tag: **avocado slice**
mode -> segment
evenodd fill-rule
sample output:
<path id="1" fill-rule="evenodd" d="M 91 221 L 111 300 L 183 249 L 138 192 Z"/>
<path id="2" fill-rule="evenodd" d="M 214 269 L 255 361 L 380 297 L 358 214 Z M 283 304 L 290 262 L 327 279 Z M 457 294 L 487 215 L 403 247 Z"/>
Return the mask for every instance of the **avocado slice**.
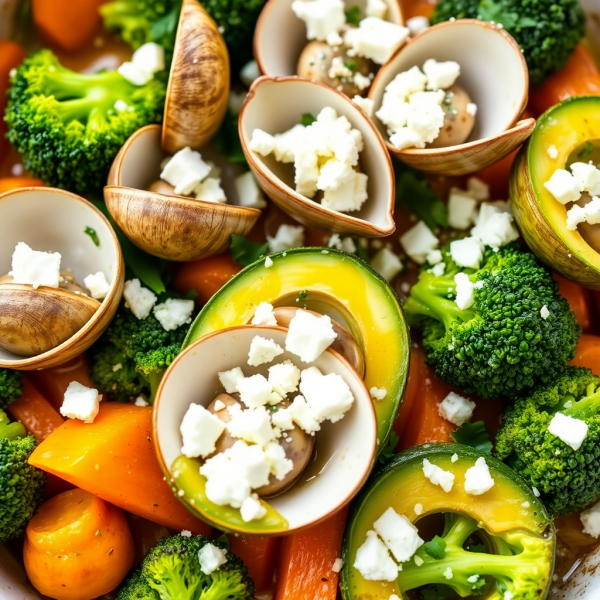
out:
<path id="1" fill-rule="evenodd" d="M 403 310 L 396 294 L 386 281 L 356 256 L 342 251 L 318 247 L 293 249 L 270 255 L 273 265 L 267 268 L 264 258 L 251 264 L 233 278 L 212 297 L 194 321 L 184 342 L 184 347 L 205 335 L 217 330 L 249 323 L 259 302 L 268 302 L 276 306 L 291 306 L 305 308 L 329 315 L 351 332 L 365 356 L 365 383 L 368 390 L 373 387 L 384 388 L 387 392 L 385 398 L 374 403 L 378 424 L 379 449 L 383 448 L 399 409 L 406 388 L 410 353 L 410 340 Z"/>
<path id="2" fill-rule="evenodd" d="M 342 555 L 343 563 L 340 586 L 344 600 L 388 600 L 393 593 L 403 599 L 420 597 L 416 590 L 445 591 L 448 598 L 471 596 L 471 585 L 481 586 L 477 591 L 488 600 L 503 600 L 506 590 L 516 598 L 543 599 L 548 593 L 554 564 L 555 548 L 555 529 L 552 521 L 543 505 L 521 478 L 509 467 L 489 455 L 460 444 L 426 444 L 402 452 L 375 474 L 353 503 L 344 538 Z M 374 523 L 390 507 L 419 526 L 419 534 L 426 542 L 431 541 L 435 532 L 447 543 L 440 553 L 439 538 L 434 541 L 434 548 L 427 544 L 420 547 L 415 554 L 424 562 L 418 566 L 413 559 L 403 563 L 396 582 L 366 580 L 354 566 L 358 549 L 365 541 Z M 467 494 L 464 489 L 465 473 L 480 457 L 484 457 L 495 484 L 490 490 L 478 496 Z M 454 485 L 449 493 L 429 481 L 423 474 L 423 459 L 455 475 Z M 472 579 L 477 574 L 480 584 Z"/>
<path id="3" fill-rule="evenodd" d="M 509 193 L 511 205 L 515 218 L 528 245 L 541 260 L 566 277 L 592 289 L 600 289 L 600 254 L 589 245 L 581 234 L 581 225 L 578 232 L 566 229 L 566 207 L 558 202 L 544 186 L 556 169 L 564 168 L 576 161 L 587 161 L 593 158 L 588 150 L 597 153 L 596 148 L 600 148 L 600 96 L 571 97 L 551 108 L 538 119 L 534 132 L 526 144 L 521 148 L 513 165 L 510 180 Z M 559 154 L 553 159 L 547 152 L 553 145 Z"/>

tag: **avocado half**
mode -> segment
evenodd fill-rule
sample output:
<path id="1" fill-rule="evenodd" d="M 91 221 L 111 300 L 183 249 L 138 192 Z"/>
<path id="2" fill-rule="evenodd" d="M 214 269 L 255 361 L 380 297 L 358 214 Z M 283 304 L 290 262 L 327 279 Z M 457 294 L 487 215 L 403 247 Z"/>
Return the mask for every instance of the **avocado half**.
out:
<path id="1" fill-rule="evenodd" d="M 526 242 L 536 255 L 551 268 L 579 284 L 595 289 L 600 289 L 600 254 L 587 243 L 579 231 L 569 231 L 566 227 L 566 207 L 558 202 L 544 187 L 556 169 L 564 169 L 573 162 L 586 161 L 586 145 L 592 144 L 597 147 L 600 143 L 600 97 L 596 96 L 571 97 L 551 108 L 539 118 L 533 133 L 526 144 L 521 148 L 513 165 L 510 178 L 509 193 L 512 210 Z M 554 146 L 559 153 L 554 160 L 548 154 L 549 146 Z"/>
<path id="2" fill-rule="evenodd" d="M 383 400 L 373 400 L 377 418 L 379 449 L 383 448 L 390 433 L 404 395 L 407 381 L 410 355 L 410 339 L 404 313 L 397 296 L 388 283 L 365 263 L 354 255 L 337 250 L 320 248 L 293 249 L 270 255 L 272 266 L 266 267 L 264 258 L 251 264 L 233 278 L 216 293 L 203 308 L 190 328 L 184 347 L 214 331 L 250 323 L 259 302 L 267 302 L 276 306 L 289 306 L 305 308 L 329 315 L 344 326 L 351 332 L 365 356 L 365 383 L 368 390 L 373 387 L 384 388 L 388 392 Z"/>
<path id="3" fill-rule="evenodd" d="M 535 546 L 535 564 L 538 569 L 535 595 L 526 597 L 542 600 L 547 597 L 554 565 L 556 536 L 553 522 L 543 505 L 519 475 L 503 463 L 486 454 L 464 445 L 439 443 L 416 446 L 399 454 L 372 476 L 370 481 L 353 502 L 347 524 L 342 549 L 343 566 L 340 587 L 344 600 L 388 600 L 393 593 L 404 600 L 409 597 L 401 588 L 414 589 L 402 578 L 410 578 L 415 569 L 432 568 L 431 563 L 419 568 L 410 560 L 398 574 L 398 580 L 391 582 L 366 580 L 354 566 L 358 549 L 364 542 L 375 521 L 391 506 L 399 515 L 405 515 L 413 524 L 432 515 L 452 513 L 475 519 L 487 554 L 510 554 L 505 543 L 513 544 L 524 532 L 529 549 Z M 464 489 L 465 473 L 480 457 L 484 457 L 495 484 L 490 490 L 479 496 L 467 494 Z M 423 472 L 423 459 L 455 474 L 454 484 L 449 494 L 427 479 Z M 503 596 L 491 583 L 489 591 L 484 594 L 486 600 L 502 600 Z M 418 532 L 426 541 L 434 535 L 425 526 L 425 532 Z M 418 516 L 414 509 L 418 503 L 422 511 Z M 448 566 L 440 561 L 440 572 Z M 481 559 L 482 565 L 485 554 L 477 554 Z M 452 583 L 441 577 L 442 583 Z M 486 574 L 482 566 L 481 575 Z"/>

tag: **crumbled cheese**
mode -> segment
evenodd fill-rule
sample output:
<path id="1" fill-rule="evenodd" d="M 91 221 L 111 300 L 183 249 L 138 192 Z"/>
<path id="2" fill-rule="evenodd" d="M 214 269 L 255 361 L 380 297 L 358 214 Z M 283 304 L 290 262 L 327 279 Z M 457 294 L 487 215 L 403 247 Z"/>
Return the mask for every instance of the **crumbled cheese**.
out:
<path id="1" fill-rule="evenodd" d="M 281 396 L 273 392 L 272 386 L 262 374 L 256 374 L 250 377 L 245 377 L 237 381 L 237 390 L 240 394 L 241 401 L 249 408 L 256 408 L 268 404 L 276 404 L 281 400 Z"/>
<path id="2" fill-rule="evenodd" d="M 355 172 L 349 181 L 340 185 L 337 189 L 332 189 L 325 191 L 321 203 L 322 206 L 338 212 L 351 212 L 360 210 L 360 209 L 368 197 L 367 187 L 368 181 L 368 177 L 365 173 Z"/>
<path id="3" fill-rule="evenodd" d="M 354 74 L 352 79 L 355 86 L 361 91 L 363 91 L 370 87 L 372 80 L 368 77 L 357 71 Z M 372 111 L 372 106 L 371 109 Z"/>
<path id="4" fill-rule="evenodd" d="M 288 409 L 278 411 L 274 416 L 279 413 L 283 413 L 280 418 L 283 420 L 288 414 L 292 421 L 307 433 L 313 434 L 321 429 L 319 419 L 316 419 L 314 414 L 302 395 L 298 395 L 291 404 Z"/>
<path id="5" fill-rule="evenodd" d="M 480 240 L 482 244 L 497 249 L 504 246 L 509 243 L 518 239 L 519 234 L 513 223 L 513 217 L 500 203 L 496 202 L 486 203 L 482 203 L 477 219 L 477 224 L 471 231 L 471 235 Z"/>
<path id="6" fill-rule="evenodd" d="M 419 567 L 423 565 L 424 563 L 424 561 L 420 556 L 416 555 L 414 557 L 414 561 L 415 565 Z"/>
<path id="7" fill-rule="evenodd" d="M 256 336 L 252 339 L 248 355 L 248 364 L 251 366 L 257 366 L 272 362 L 274 358 L 282 354 L 284 351 L 274 340 L 265 338 L 261 336 Z"/>
<path id="8" fill-rule="evenodd" d="M 297 17 L 305 22 L 307 29 L 306 36 L 308 40 L 313 40 L 326 41 L 330 32 L 337 32 L 341 30 L 345 24 L 346 20 L 345 15 L 345 6 L 343 0 L 295 0 L 291 6 L 294 13 Z"/>
<path id="9" fill-rule="evenodd" d="M 340 558 L 336 558 L 331 568 L 331 570 L 335 573 L 339 573 L 341 570 L 343 566 L 343 560 Z"/>
<path id="10" fill-rule="evenodd" d="M 380 401 L 384 399 L 387 395 L 387 391 L 385 388 L 371 387 L 369 391 L 371 398 L 376 399 L 374 400 Z"/>
<path id="11" fill-rule="evenodd" d="M 160 175 L 161 178 L 174 187 L 175 194 L 186 195 L 191 194 L 196 187 L 210 174 L 210 167 L 202 158 L 201 153 L 194 151 L 189 147 L 184 147 L 171 157 L 164 167 Z"/>
<path id="12" fill-rule="evenodd" d="M 99 412 L 99 403 L 102 397 L 96 389 L 86 387 L 78 382 L 72 381 L 68 386 L 64 394 L 63 404 L 60 408 L 60 413 L 67 418 L 78 419 L 86 423 L 92 423 Z"/>
<path id="13" fill-rule="evenodd" d="M 454 463 L 458 461 L 458 454 L 454 453 L 451 458 L 451 462 Z"/>
<path id="14" fill-rule="evenodd" d="M 222 401 L 220 400 L 216 400 L 214 404 L 214 410 L 215 412 L 219 412 L 225 408 L 226 408 L 227 405 Z"/>
<path id="15" fill-rule="evenodd" d="M 145 407 L 149 406 L 149 404 L 142 396 L 138 396 L 135 401 L 134 404 L 136 406 L 141 407 Z"/>
<path id="16" fill-rule="evenodd" d="M 270 303 L 266 302 L 261 302 L 256 309 L 254 316 L 250 324 L 259 325 L 263 325 L 276 326 L 277 322 L 276 318 L 273 312 L 273 307 Z"/>
<path id="17" fill-rule="evenodd" d="M 408 27 L 410 35 L 414 36 L 429 28 L 429 21 L 427 17 L 421 16 L 417 16 L 411 18 L 406 21 L 406 26 Z"/>
<path id="18" fill-rule="evenodd" d="M 341 238 L 339 234 L 336 233 L 331 235 L 328 241 L 328 247 L 333 247 L 345 251 L 349 253 L 354 253 L 356 250 L 356 246 L 354 242 L 351 237 L 347 237 Z"/>
<path id="19" fill-rule="evenodd" d="M 122 76 L 134 85 L 141 86 L 146 84 L 153 79 L 154 73 L 161 71 L 165 69 L 164 51 L 163 47 L 153 42 L 149 42 L 141 46 L 133 53 L 131 61 L 124 62 L 117 69 Z"/>
<path id="20" fill-rule="evenodd" d="M 427 255 L 426 260 L 430 265 L 434 265 L 434 266 L 442 262 L 443 258 L 443 254 L 442 254 L 441 250 L 437 249 L 433 250 Z"/>
<path id="21" fill-rule="evenodd" d="M 180 533 L 181 536 L 184 537 L 191 537 L 192 535 L 191 531 L 187 530 L 182 530 Z"/>
<path id="22" fill-rule="evenodd" d="M 269 467 L 270 473 L 279 481 L 283 480 L 293 469 L 294 465 L 293 461 L 287 458 L 284 448 L 278 442 L 269 442 L 264 449 L 265 454 Z"/>
<path id="23" fill-rule="evenodd" d="M 211 543 L 207 543 L 198 551 L 198 557 L 200 565 L 200 569 L 205 575 L 209 575 L 227 562 L 226 552 Z"/>
<path id="24" fill-rule="evenodd" d="M 268 382 L 272 385 L 273 391 L 282 396 L 283 397 L 290 393 L 297 391 L 300 378 L 300 370 L 291 361 L 287 360 L 282 363 L 271 366 L 268 370 Z"/>
<path id="25" fill-rule="evenodd" d="M 260 445 L 255 444 L 249 445 L 243 441 L 239 440 L 230 448 L 221 454 L 226 456 L 240 476 L 239 477 L 247 481 L 251 489 L 255 489 L 268 484 L 269 480 L 270 468 L 269 463 L 263 450 Z M 258 408 L 259 412 L 265 410 Z M 244 411 L 247 412 L 255 412 L 253 411 Z"/>
<path id="26" fill-rule="evenodd" d="M 385 247 L 384 247 L 375 254 L 370 260 L 371 267 L 381 275 L 385 279 L 390 282 L 403 270 L 403 265 L 397 254 Z"/>
<path id="27" fill-rule="evenodd" d="M 100 271 L 95 274 L 91 274 L 84 278 L 83 283 L 89 291 L 92 298 L 99 300 L 104 299 L 108 293 L 110 286 L 103 272 Z"/>
<path id="28" fill-rule="evenodd" d="M 205 492 L 210 501 L 220 506 L 229 505 L 235 508 L 240 508 L 245 500 L 251 493 L 251 485 L 244 476 L 245 472 L 243 465 L 238 465 L 236 461 L 232 459 L 231 448 L 206 460 L 200 469 L 200 474 L 207 478 Z M 240 441 L 235 444 L 245 444 Z"/>
<path id="29" fill-rule="evenodd" d="M 446 471 L 439 467 L 433 464 L 429 460 L 425 459 L 423 461 L 423 471 L 426 478 L 429 479 L 432 484 L 440 486 L 447 494 L 451 491 L 453 486 L 455 477 L 453 473 Z"/>
<path id="30" fill-rule="evenodd" d="M 266 256 L 264 264 L 265 268 L 270 268 L 273 264 L 273 260 L 268 256 Z"/>
<path id="31" fill-rule="evenodd" d="M 396 581 L 398 577 L 398 567 L 391 557 L 385 544 L 380 540 L 375 531 L 369 530 L 366 535 L 366 540 L 357 550 L 354 564 L 354 568 L 357 569 L 364 579 L 371 581 Z"/>
<path id="32" fill-rule="evenodd" d="M 191 317 L 194 307 L 194 301 L 180 299 L 168 298 L 165 302 L 154 306 L 154 315 L 166 331 L 171 331 L 191 322 Z"/>
<path id="33" fill-rule="evenodd" d="M 477 206 L 477 202 L 469 193 L 457 188 L 452 188 L 450 192 L 448 203 L 448 223 L 450 227 L 461 230 L 465 230 L 473 224 L 475 217 Z"/>
<path id="34" fill-rule="evenodd" d="M 423 512 L 423 508 L 422 504 L 418 503 L 414 505 L 414 511 L 417 516 L 420 516 Z"/>
<path id="35" fill-rule="evenodd" d="M 332 324 L 330 317 L 326 315 L 318 317 L 306 311 L 298 310 L 290 322 L 286 339 L 286 350 L 299 357 L 303 362 L 310 363 L 316 360 L 333 342 L 337 337 Z"/>
<path id="36" fill-rule="evenodd" d="M 327 35 L 326 41 L 328 45 L 332 46 L 333 47 L 338 47 L 342 45 L 343 44 L 343 40 L 342 38 L 337 31 L 330 31 Z"/>
<path id="37" fill-rule="evenodd" d="M 594 196 L 600 195 L 600 170 L 595 165 L 581 162 L 577 162 L 570 165 L 570 168 L 573 176 L 578 183 L 582 191 L 585 191 Z"/>
<path id="38" fill-rule="evenodd" d="M 388 8 L 387 3 L 383 0 L 367 0 L 365 11 L 365 15 L 368 17 L 375 17 L 380 19 L 384 19 L 386 15 Z"/>
<path id="39" fill-rule="evenodd" d="M 446 89 L 454 85 L 460 74 L 460 65 L 454 61 L 439 62 L 434 59 L 427 59 L 423 66 L 423 71 L 427 78 L 427 89 L 433 90 Z"/>
<path id="40" fill-rule="evenodd" d="M 364 98 L 356 94 L 352 99 L 355 104 L 360 108 L 371 118 L 373 115 L 374 105 L 374 101 L 368 98 Z"/>
<path id="41" fill-rule="evenodd" d="M 253 129 L 252 136 L 249 145 L 250 150 L 259 154 L 262 156 L 267 156 L 274 151 L 276 143 L 275 137 L 260 129 Z"/>
<path id="42" fill-rule="evenodd" d="M 18 242 L 12 256 L 12 270 L 10 274 L 13 278 L 13 282 L 19 284 L 31 284 L 35 290 L 40 286 L 44 286 L 56 288 L 59 287 L 60 275 L 61 254 L 40 251 L 36 251 L 23 242 Z"/>
<path id="43" fill-rule="evenodd" d="M 547 306 L 545 305 L 544 304 L 540 310 L 540 314 L 541 316 L 545 321 L 550 315 L 550 313 Z"/>
<path id="44" fill-rule="evenodd" d="M 467 181 L 467 189 L 470 195 L 480 202 L 484 201 L 488 201 L 490 198 L 490 189 L 489 185 L 480 179 L 476 177 L 469 177 Z"/>
<path id="45" fill-rule="evenodd" d="M 386 63 L 396 51 L 407 39 L 409 35 L 408 28 L 388 22 L 376 17 L 369 16 L 359 22 L 359 27 L 347 29 L 344 36 L 344 42 L 355 55 L 367 58 L 380 65 Z"/>
<path id="46" fill-rule="evenodd" d="M 420 537 L 417 529 L 406 516 L 397 514 L 394 509 L 390 507 L 385 511 L 381 517 L 374 522 L 373 527 L 398 562 L 406 562 L 412 558 L 416 551 L 425 542 Z"/>
<path id="47" fill-rule="evenodd" d="M 455 302 L 458 308 L 462 310 L 470 308 L 474 304 L 475 300 L 474 292 L 475 288 L 468 275 L 464 273 L 459 273 L 454 276 L 454 280 L 456 284 L 456 297 Z"/>
<path id="48" fill-rule="evenodd" d="M 547 155 L 550 159 L 555 160 L 558 156 L 558 151 L 555 145 L 549 145 L 546 150 Z"/>
<path id="49" fill-rule="evenodd" d="M 588 425 L 582 420 L 571 417 L 562 413 L 558 412 L 553 417 L 548 426 L 548 432 L 557 437 L 575 451 L 579 450 L 588 433 Z"/>
<path id="50" fill-rule="evenodd" d="M 221 180 L 218 178 L 208 177 L 203 181 L 194 189 L 194 193 L 197 200 L 209 202 L 222 203 L 222 204 L 227 203 L 227 197 L 221 185 Z"/>
<path id="51" fill-rule="evenodd" d="M 245 378 L 245 375 L 240 367 L 236 367 L 230 370 L 221 372 L 218 373 L 218 377 L 226 392 L 226 393 L 231 394 L 238 392 L 238 388 L 237 388 L 239 381 Z"/>
<path id="52" fill-rule="evenodd" d="M 581 512 L 580 517 L 583 527 L 583 532 L 595 538 L 600 537 L 600 501 L 591 507 Z"/>
<path id="53" fill-rule="evenodd" d="M 243 522 L 249 522 L 260 519 L 266 515 L 267 509 L 262 504 L 257 494 L 254 494 L 245 499 L 240 508 L 240 512 Z"/>
<path id="54" fill-rule="evenodd" d="M 446 267 L 445 263 L 441 263 L 434 265 L 430 271 L 436 276 L 441 276 L 445 273 L 445 269 Z"/>
<path id="55" fill-rule="evenodd" d="M 303 246 L 304 244 L 304 226 L 296 226 L 285 224 L 283 224 L 278 227 L 275 237 L 268 236 L 269 247 L 269 251 L 273 253 Z"/>
<path id="56" fill-rule="evenodd" d="M 586 222 L 590 224 L 596 224 L 600 223 L 600 197 L 594 196 L 588 203 L 582 206 L 575 204 L 567 211 L 567 229 L 572 230 L 576 230 L 578 225 L 583 222 Z"/>
<path id="57" fill-rule="evenodd" d="M 439 405 L 439 413 L 443 418 L 456 425 L 460 426 L 469 421 L 473 414 L 476 404 L 468 399 L 459 395 L 454 392 L 450 392 Z"/>
<path id="58" fill-rule="evenodd" d="M 453 241 L 450 244 L 450 254 L 457 266 L 478 269 L 483 257 L 483 249 L 481 243 L 478 238 L 473 236 Z"/>
<path id="59" fill-rule="evenodd" d="M 428 255 L 439 246 L 439 241 L 423 221 L 419 221 L 410 229 L 400 237 L 400 242 L 404 250 L 412 260 L 419 264 L 424 264 Z"/>
<path id="60" fill-rule="evenodd" d="M 119 99 L 114 103 L 113 107 L 116 111 L 120 112 L 124 112 L 128 110 L 130 108 L 129 107 L 126 102 L 122 101 L 124 100 Z"/>
<path id="61" fill-rule="evenodd" d="M 475 117 L 477 113 L 478 108 L 476 104 L 471 102 L 467 104 L 466 109 L 465 109 L 468 115 Z"/>
<path id="62" fill-rule="evenodd" d="M 535 497 L 540 497 L 540 493 L 538 489 L 535 487 L 533 487 L 532 490 Z"/>
<path id="63" fill-rule="evenodd" d="M 282 431 L 288 431 L 294 428 L 294 423 L 290 411 L 286 409 L 280 409 L 273 413 L 271 417 L 274 428 L 275 427 Z"/>
<path id="64" fill-rule="evenodd" d="M 531 505 L 529 501 L 524 501 L 521 505 L 522 507 L 526 509 L 530 508 Z"/>
<path id="65" fill-rule="evenodd" d="M 332 372 L 324 376 L 317 367 L 313 366 L 302 371 L 299 387 L 315 419 L 320 422 L 328 420 L 334 423 L 342 419 L 354 402 L 354 397 L 348 385 L 340 375 Z"/>
<path id="66" fill-rule="evenodd" d="M 443 574 L 446 579 L 449 580 L 453 578 L 453 572 L 451 568 L 452 567 L 447 567 Z"/>
<path id="67" fill-rule="evenodd" d="M 225 429 L 225 423 L 216 416 L 201 405 L 192 403 L 185 414 L 181 423 L 180 430 L 183 442 L 181 453 L 186 456 L 191 458 L 200 457 L 205 458 L 215 451 L 217 441 Z"/>
<path id="68" fill-rule="evenodd" d="M 240 79 L 246 87 L 250 87 L 253 82 L 260 77 L 261 73 L 256 60 L 251 60 L 243 66 L 239 73 Z"/>
<path id="69" fill-rule="evenodd" d="M 503 600 L 513 600 L 514 596 L 512 592 L 507 590 L 507 591 L 504 592 L 503 596 Z"/>
<path id="70" fill-rule="evenodd" d="M 142 287 L 139 279 L 134 279 L 125 282 L 123 295 L 126 301 L 125 306 L 130 309 L 137 319 L 142 320 L 148 317 L 157 300 L 157 296 L 153 292 L 146 288 Z"/>
<path id="71" fill-rule="evenodd" d="M 595 196 L 585 205 L 586 215 L 586 222 L 592 225 L 600 223 L 600 197 Z"/>
<path id="72" fill-rule="evenodd" d="M 257 183 L 251 171 L 249 171 L 235 178 L 234 183 L 237 192 L 239 205 L 243 207 L 262 209 L 266 207 L 267 205 L 262 192 Z"/>
<path id="73" fill-rule="evenodd" d="M 576 201 L 581 197 L 581 188 L 580 184 L 571 173 L 563 169 L 557 169 L 548 181 L 544 183 L 544 187 L 551 193 L 556 200 L 563 204 Z"/>
<path id="74" fill-rule="evenodd" d="M 490 490 L 495 484 L 494 480 L 491 476 L 488 465 L 483 457 L 481 457 L 476 460 L 475 465 L 467 470 L 465 474 L 465 482 L 464 489 L 467 494 L 476 495 L 480 495 Z"/>

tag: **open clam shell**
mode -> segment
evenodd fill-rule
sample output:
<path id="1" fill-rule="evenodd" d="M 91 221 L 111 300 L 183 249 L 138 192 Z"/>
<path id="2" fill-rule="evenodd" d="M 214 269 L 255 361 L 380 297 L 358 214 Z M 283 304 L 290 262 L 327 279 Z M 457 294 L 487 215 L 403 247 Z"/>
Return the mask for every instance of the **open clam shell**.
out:
<path id="1" fill-rule="evenodd" d="M 256 27 L 254 39 L 254 53 L 261 73 L 268 76 L 275 77 L 296 75 L 298 60 L 303 49 L 308 43 L 305 23 L 297 17 L 292 10 L 292 0 L 269 0 L 262 11 Z M 385 19 L 401 26 L 404 22 L 401 5 L 397 0 L 386 0 L 388 10 Z M 367 0 L 344 0 L 347 9 L 358 5 L 363 15 Z"/>
<path id="2" fill-rule="evenodd" d="M 71 270 L 76 281 L 81 282 L 88 275 L 103 271 L 110 285 L 106 298 L 101 302 L 66 290 L 44 287 L 35 290 L 29 285 L 6 283 L 0 284 L 0 367 L 27 370 L 57 366 L 80 354 L 96 341 L 110 322 L 118 307 L 123 290 L 124 270 L 122 254 L 114 231 L 107 220 L 91 203 L 69 192 L 51 188 L 23 188 L 0 195 L 0 273 L 9 273 L 12 257 L 17 242 L 25 242 L 35 250 L 59 252 L 62 258 L 61 266 Z M 94 230 L 98 240 L 98 246 L 86 232 L 87 227 Z"/>
<path id="3" fill-rule="evenodd" d="M 388 150 L 405 163 L 420 170 L 447 175 L 461 175 L 477 171 L 496 162 L 518 147 L 529 137 L 535 125 L 535 119 L 519 120 L 528 99 L 528 73 L 525 61 L 517 43 L 505 30 L 488 22 L 468 19 L 441 23 L 426 30 L 413 38 L 378 72 L 369 91 L 369 96 L 374 102 L 374 113 L 380 108 L 386 87 L 398 74 L 416 66 L 421 68 L 426 60 L 431 58 L 441 61 L 453 60 L 461 65 L 461 73 L 458 82 L 468 93 L 478 108 L 473 131 L 465 143 L 444 148 L 399 150 L 390 144 L 385 126 L 374 115 L 373 120 L 386 142 Z"/>
<path id="4" fill-rule="evenodd" d="M 147 191 L 150 184 L 157 179 L 161 171 L 160 164 L 167 155 L 161 147 L 161 126 L 149 125 L 135 132 L 122 147 L 113 164 L 104 193 L 108 209 L 118 225 L 132 243 L 154 256 L 176 261 L 190 261 L 221 252 L 227 248 L 232 234 L 245 235 L 259 218 L 261 210 L 237 206 L 237 193 L 234 183 L 235 177 L 244 171 L 243 167 L 231 164 L 209 144 L 200 149 L 203 158 L 214 161 L 223 171 L 222 184 L 230 204 L 221 204 Z"/>
<path id="5" fill-rule="evenodd" d="M 226 113 L 230 81 L 230 68 L 228 50 L 215 22 L 196 0 L 183 0 L 170 74 L 165 106 L 162 136 L 162 145 L 165 152 L 173 154 L 187 145 L 196 150 L 209 141 L 217 131 Z"/>
<path id="6" fill-rule="evenodd" d="M 366 114 L 346 96 L 326 85 L 318 82 L 296 77 L 269 78 L 261 77 L 253 83 L 240 114 L 239 127 L 242 146 L 249 165 L 262 188 L 273 201 L 288 214 L 301 223 L 335 232 L 370 237 L 381 237 L 391 234 L 395 229 L 393 215 L 395 192 L 392 164 L 382 137 Z M 273 156 L 263 157 L 249 149 L 249 145 L 254 129 L 261 129 L 271 134 L 283 133 L 299 123 L 303 113 L 318 114 L 323 107 L 332 107 L 341 115 L 346 116 L 354 128 L 361 131 L 364 142 L 364 149 L 360 154 L 361 171 L 368 175 L 368 198 L 360 210 L 346 214 L 329 209 L 295 191 L 293 165 L 278 163 Z"/>

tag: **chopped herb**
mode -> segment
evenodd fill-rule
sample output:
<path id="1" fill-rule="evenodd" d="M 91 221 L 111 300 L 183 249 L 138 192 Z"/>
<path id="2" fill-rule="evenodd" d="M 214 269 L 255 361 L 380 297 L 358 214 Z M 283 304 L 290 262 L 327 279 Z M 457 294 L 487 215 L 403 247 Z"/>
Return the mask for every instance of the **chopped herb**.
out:
<path id="1" fill-rule="evenodd" d="M 86 226 L 84 230 L 84 233 L 89 236 L 92 241 L 96 246 L 100 246 L 100 241 L 97 234 L 96 230 L 88 226 Z"/>
<path id="2" fill-rule="evenodd" d="M 300 123 L 305 127 L 307 127 L 317 120 L 316 119 L 312 114 L 308 113 L 304 113 L 301 118 Z"/>
<path id="3" fill-rule="evenodd" d="M 423 545 L 425 552 L 433 559 L 440 560 L 445 557 L 446 542 L 444 539 L 436 535 L 433 539 Z"/>
<path id="4" fill-rule="evenodd" d="M 299 292 L 297 297 L 298 301 L 305 301 L 309 294 L 309 290 L 304 290 L 300 292 Z"/>
<path id="5" fill-rule="evenodd" d="M 457 443 L 469 446 L 486 453 L 491 453 L 493 445 L 485 428 L 483 421 L 479 421 L 474 423 L 466 423 L 461 426 L 455 431 L 451 433 L 452 439 Z"/>
<path id="6" fill-rule="evenodd" d="M 102 534 L 100 530 L 97 530 L 95 534 L 95 536 L 101 536 Z"/>
<path id="7" fill-rule="evenodd" d="M 356 59 L 350 59 L 345 61 L 344 66 L 348 69 L 352 71 L 356 69 L 357 68 L 359 63 Z"/>
<path id="8" fill-rule="evenodd" d="M 351 25 L 358 26 L 362 18 L 362 12 L 359 6 L 355 5 L 345 11 L 346 22 Z"/>
<path id="9" fill-rule="evenodd" d="M 516 12 L 509 12 L 506 7 L 494 0 L 482 0 L 478 7 L 478 18 L 488 21 L 492 21 L 502 25 L 507 30 L 521 29 L 531 27 L 535 27 L 537 24 L 535 20 L 529 17 L 522 17 Z"/>
<path id="10" fill-rule="evenodd" d="M 215 540 L 218 542 L 219 542 L 224 545 L 227 550 L 229 550 L 230 546 L 229 540 L 227 536 L 224 533 Z"/>
<path id="11" fill-rule="evenodd" d="M 399 440 L 399 436 L 394 432 L 392 432 L 385 445 L 379 455 L 378 460 L 381 464 L 385 464 L 392 460 L 395 455 L 394 450 Z"/>
<path id="12" fill-rule="evenodd" d="M 594 145 L 590 142 L 586 142 L 583 147 L 581 151 L 579 152 L 577 156 L 581 159 L 585 159 L 592 153 L 594 149 Z"/>
<path id="13" fill-rule="evenodd" d="M 245 267 L 251 264 L 267 254 L 268 248 L 268 243 L 262 244 L 248 240 L 245 237 L 233 234 L 231 240 L 230 252 L 232 259 L 243 267 Z"/>

